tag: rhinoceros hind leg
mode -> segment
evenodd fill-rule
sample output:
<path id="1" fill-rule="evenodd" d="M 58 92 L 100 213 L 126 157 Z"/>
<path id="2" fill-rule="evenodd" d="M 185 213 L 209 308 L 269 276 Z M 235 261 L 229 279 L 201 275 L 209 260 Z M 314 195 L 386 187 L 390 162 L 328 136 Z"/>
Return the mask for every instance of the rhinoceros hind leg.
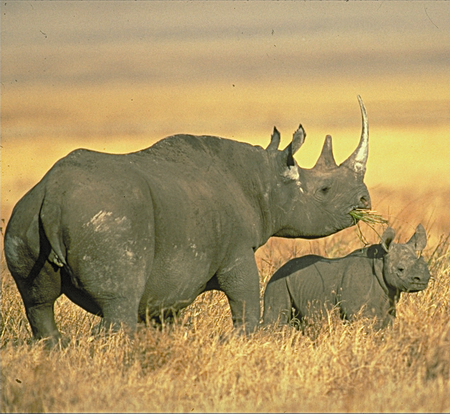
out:
<path id="1" fill-rule="evenodd" d="M 123 328 L 130 336 L 135 333 L 138 320 L 138 299 L 133 300 L 133 299 L 126 297 L 118 297 L 114 298 L 111 298 L 101 304 L 101 311 L 103 318 L 98 327 L 97 332 L 116 332 Z"/>
<path id="2" fill-rule="evenodd" d="M 58 344 L 61 338 L 61 336 L 56 326 L 54 318 L 54 302 L 49 303 L 26 305 L 25 304 L 27 317 L 31 326 L 34 338 L 37 340 L 45 340 L 46 344 L 46 347 L 52 347 Z"/>
<path id="3" fill-rule="evenodd" d="M 56 326 L 54 316 L 54 304 L 56 300 L 61 294 L 61 281 L 59 269 L 55 269 L 48 263 L 36 262 L 32 267 L 22 266 L 19 273 L 11 266 L 11 273 L 15 281 L 23 300 L 27 317 L 33 333 L 33 337 L 37 340 L 45 339 L 48 340 L 48 346 L 56 345 L 59 341 L 61 336 Z"/>

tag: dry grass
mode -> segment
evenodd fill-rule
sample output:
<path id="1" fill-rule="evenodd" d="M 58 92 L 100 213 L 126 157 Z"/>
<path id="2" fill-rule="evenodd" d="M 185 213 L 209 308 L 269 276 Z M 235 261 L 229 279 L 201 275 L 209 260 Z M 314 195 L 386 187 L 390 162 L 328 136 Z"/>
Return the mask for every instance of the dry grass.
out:
<path id="1" fill-rule="evenodd" d="M 57 323 L 64 335 L 72 339 L 65 350 L 47 352 L 41 344 L 32 343 L 30 330 L 19 294 L 3 260 L 1 284 L 1 411 L 6 412 L 81 412 L 92 411 L 115 412 L 200 411 L 204 412 L 257 411 L 295 411 L 384 412 L 405 411 L 450 412 L 450 264 L 450 222 L 446 206 L 450 194 L 419 193 L 414 197 L 404 192 L 388 192 L 375 188 L 371 192 L 374 205 L 398 232 L 398 241 L 407 241 L 420 221 L 429 234 L 429 243 L 424 253 L 433 277 L 427 290 L 416 294 L 404 295 L 399 303 L 397 319 L 392 327 L 380 332 L 372 331 L 370 321 L 360 320 L 350 325 L 343 323 L 332 313 L 314 340 L 293 329 L 281 331 L 261 330 L 250 338 L 234 337 L 228 305 L 223 293 L 210 292 L 199 297 L 196 302 L 184 311 L 177 322 L 160 330 L 141 327 L 132 342 L 121 332 L 110 337 L 92 338 L 89 331 L 99 320 L 62 297 L 56 305 Z M 313 241 L 273 239 L 256 254 L 261 277 L 261 292 L 273 272 L 291 257 L 312 252 L 337 257 L 362 246 L 353 227 L 331 237 Z M 360 227 L 371 244 L 377 241 L 377 234 L 362 223 Z M 381 235 L 383 224 L 374 224 Z"/>
<path id="2" fill-rule="evenodd" d="M 355 222 L 355 224 L 359 221 L 361 221 L 371 225 L 380 224 L 387 224 L 388 220 L 383 218 L 381 215 L 377 214 L 377 212 L 373 210 L 361 209 L 354 209 L 356 210 L 352 210 L 349 214 L 354 218 Z"/>

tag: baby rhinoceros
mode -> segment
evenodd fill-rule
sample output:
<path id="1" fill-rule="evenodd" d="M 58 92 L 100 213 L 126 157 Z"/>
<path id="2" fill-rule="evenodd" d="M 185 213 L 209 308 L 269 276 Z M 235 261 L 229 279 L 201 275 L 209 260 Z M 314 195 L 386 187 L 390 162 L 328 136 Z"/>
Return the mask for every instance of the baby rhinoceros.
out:
<path id="1" fill-rule="evenodd" d="M 381 243 L 357 250 L 344 257 L 331 259 L 315 255 L 309 255 L 292 259 L 280 268 L 269 281 L 264 296 L 264 325 L 275 323 L 287 324 L 295 317 L 301 321 L 304 329 L 306 321 L 314 321 L 320 314 L 325 315 L 325 311 L 337 306 L 342 319 L 351 320 L 357 315 L 369 318 L 377 317 L 373 328 L 378 329 L 386 327 L 395 317 L 395 306 L 400 297 L 401 292 L 415 292 L 423 290 L 427 287 L 430 275 L 426 262 L 418 253 L 425 248 L 427 241 L 424 227 L 420 223 L 410 240 L 404 244 L 393 243 L 395 232 L 391 227 L 387 228 L 381 237 Z"/>

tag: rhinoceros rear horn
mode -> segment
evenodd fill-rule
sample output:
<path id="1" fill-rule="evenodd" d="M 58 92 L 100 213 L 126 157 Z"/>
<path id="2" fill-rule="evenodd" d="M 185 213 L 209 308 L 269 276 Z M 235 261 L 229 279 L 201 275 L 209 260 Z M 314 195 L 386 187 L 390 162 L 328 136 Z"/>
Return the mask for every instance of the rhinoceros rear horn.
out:
<path id="1" fill-rule="evenodd" d="M 271 138 L 271 141 L 266 150 L 270 151 L 274 151 L 278 150 L 278 148 L 280 141 L 280 134 L 275 125 L 273 131 Z"/>
<path id="2" fill-rule="evenodd" d="M 351 156 L 345 161 L 340 165 L 343 165 L 358 173 L 364 174 L 366 169 L 366 165 L 368 156 L 368 137 L 369 139 L 367 114 L 362 99 L 358 94 L 358 99 L 360 107 L 362 118 L 362 129 L 360 141 L 358 146 Z"/>
<path id="3" fill-rule="evenodd" d="M 420 224 L 419 224 L 416 229 L 415 233 L 407 243 L 408 244 L 412 244 L 414 248 L 417 252 L 422 250 L 426 247 L 427 241 L 426 233 L 424 227 Z"/>
<path id="4" fill-rule="evenodd" d="M 334 158 L 332 150 L 332 137 L 328 134 L 325 139 L 321 154 L 320 155 L 314 167 L 314 168 L 325 169 L 329 169 L 337 167 L 337 165 Z"/>

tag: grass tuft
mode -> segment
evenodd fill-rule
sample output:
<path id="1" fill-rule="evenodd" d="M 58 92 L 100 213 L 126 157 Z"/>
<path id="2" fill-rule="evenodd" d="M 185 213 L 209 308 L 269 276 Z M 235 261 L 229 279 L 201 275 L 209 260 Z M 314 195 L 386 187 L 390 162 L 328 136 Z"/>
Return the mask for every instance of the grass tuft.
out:
<path id="1" fill-rule="evenodd" d="M 377 212 L 373 210 L 363 209 L 356 209 L 352 210 L 349 214 L 353 217 L 356 225 L 358 221 L 362 221 L 366 223 L 371 225 L 378 224 L 388 224 L 388 220 L 382 217 L 384 216 L 377 214 Z"/>
<path id="2" fill-rule="evenodd" d="M 359 222 L 363 222 L 367 224 L 379 237 L 380 235 L 374 227 L 374 225 L 380 224 L 383 225 L 388 225 L 388 220 L 384 218 L 374 210 L 362 209 L 355 209 L 349 213 L 354 220 L 354 224 L 356 224 L 357 228 L 357 234 L 360 241 L 365 245 L 369 245 L 370 243 L 363 234 L 359 225 Z"/>

